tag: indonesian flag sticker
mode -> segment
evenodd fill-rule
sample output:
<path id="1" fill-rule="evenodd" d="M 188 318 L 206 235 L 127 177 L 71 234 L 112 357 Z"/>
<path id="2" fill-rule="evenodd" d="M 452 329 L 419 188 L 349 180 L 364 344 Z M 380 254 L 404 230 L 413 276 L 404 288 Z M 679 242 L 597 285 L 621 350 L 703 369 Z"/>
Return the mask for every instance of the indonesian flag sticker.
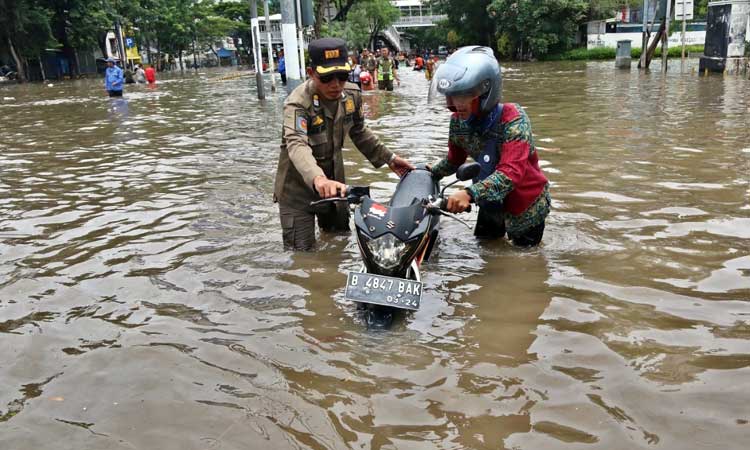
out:
<path id="1" fill-rule="evenodd" d="M 385 206 L 382 205 L 377 203 L 373 203 L 370 207 L 368 213 L 369 211 L 369 214 L 373 215 L 380 219 L 384 218 L 388 210 Z"/>

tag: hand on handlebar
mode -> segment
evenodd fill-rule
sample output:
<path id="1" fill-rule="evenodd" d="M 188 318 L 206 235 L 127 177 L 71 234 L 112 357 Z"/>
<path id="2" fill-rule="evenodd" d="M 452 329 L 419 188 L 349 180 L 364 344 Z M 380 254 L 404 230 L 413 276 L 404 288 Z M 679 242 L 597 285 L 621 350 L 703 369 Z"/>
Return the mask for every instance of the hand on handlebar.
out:
<path id="1" fill-rule="evenodd" d="M 457 191 L 447 198 L 447 203 L 445 208 L 448 212 L 455 213 L 460 213 L 470 209 L 471 197 L 466 190 L 462 189 Z"/>
<path id="2" fill-rule="evenodd" d="M 318 176 L 314 178 L 313 182 L 315 190 L 316 190 L 322 199 L 330 198 L 338 196 L 342 197 L 342 198 L 346 196 L 346 185 L 337 181 L 328 179 L 324 176 Z"/>

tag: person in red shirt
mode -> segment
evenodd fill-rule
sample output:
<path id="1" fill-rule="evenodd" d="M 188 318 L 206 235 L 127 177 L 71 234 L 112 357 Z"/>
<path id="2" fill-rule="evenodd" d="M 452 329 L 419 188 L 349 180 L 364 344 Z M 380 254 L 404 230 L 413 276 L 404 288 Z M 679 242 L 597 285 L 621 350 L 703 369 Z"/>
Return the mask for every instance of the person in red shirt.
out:
<path id="1" fill-rule="evenodd" d="M 155 69 L 151 66 L 149 66 L 149 67 L 145 69 L 145 76 L 148 83 L 149 84 L 154 84 L 156 80 L 156 73 Z"/>
<path id="2" fill-rule="evenodd" d="M 414 67 L 413 70 L 418 71 L 422 70 L 424 66 L 424 61 L 422 57 L 421 56 L 417 56 L 415 59 Z"/>
<path id="3" fill-rule="evenodd" d="M 540 167 L 528 116 L 520 105 L 512 103 L 501 103 L 502 82 L 500 66 L 489 47 L 471 46 L 459 49 L 438 67 L 433 79 L 433 88 L 445 96 L 448 108 L 453 112 L 449 129 L 448 155 L 430 168 L 437 179 L 452 174 L 470 156 L 481 165 L 481 172 L 472 185 L 448 197 L 447 210 L 454 213 L 464 212 L 472 201 L 480 207 L 474 235 L 483 238 L 498 238 L 507 235 L 515 245 L 526 247 L 540 244 L 551 205 L 548 181 Z"/>

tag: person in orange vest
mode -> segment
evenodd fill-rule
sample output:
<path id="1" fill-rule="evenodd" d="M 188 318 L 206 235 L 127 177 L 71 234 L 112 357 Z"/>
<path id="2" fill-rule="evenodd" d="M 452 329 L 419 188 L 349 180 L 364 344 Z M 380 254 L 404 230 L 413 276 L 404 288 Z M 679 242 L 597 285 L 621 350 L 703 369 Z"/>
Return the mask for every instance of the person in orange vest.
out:
<path id="1" fill-rule="evenodd" d="M 422 57 L 421 56 L 417 56 L 415 59 L 414 68 L 412 69 L 416 71 L 420 71 L 423 69 L 424 65 L 424 61 Z"/>

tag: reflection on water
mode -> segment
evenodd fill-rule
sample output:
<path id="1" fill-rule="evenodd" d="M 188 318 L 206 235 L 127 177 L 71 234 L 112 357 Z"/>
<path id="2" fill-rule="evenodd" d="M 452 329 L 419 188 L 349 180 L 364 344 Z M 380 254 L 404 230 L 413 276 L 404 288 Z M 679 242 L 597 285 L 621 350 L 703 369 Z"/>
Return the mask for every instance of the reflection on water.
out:
<path id="1" fill-rule="evenodd" d="M 502 242 L 478 244 L 460 224 L 445 220 L 435 258 L 425 268 L 423 307 L 385 334 L 365 331 L 354 305 L 343 298 L 345 274 L 359 265 L 356 243 L 349 234 L 322 235 L 317 254 L 282 252 L 276 206 L 270 202 L 280 134 L 281 91 L 259 105 L 254 95 L 253 77 L 211 72 L 160 81 L 156 88 L 132 87 L 123 99 L 105 98 L 98 81 L 4 87 L 0 93 L 0 315 L 0 449 L 51 448 L 62 436 L 68 448 L 380 448 L 385 449 L 482 448 L 742 448 L 750 431 L 747 404 L 750 374 L 750 149 L 750 82 L 735 78 L 703 77 L 673 69 L 664 81 L 660 72 L 614 71 L 609 63 L 517 64 L 505 72 L 505 99 L 523 104 L 531 116 L 543 166 L 553 185 L 554 210 L 541 248 L 523 251 Z M 368 122 L 390 147 L 415 162 L 432 162 L 445 153 L 448 114 L 426 103 L 427 83 L 421 74 L 404 71 L 402 87 L 391 93 L 365 93 Z M 394 174 L 372 168 L 356 150 L 346 150 L 349 182 L 372 185 L 375 198 L 386 200 L 397 182 Z"/>

